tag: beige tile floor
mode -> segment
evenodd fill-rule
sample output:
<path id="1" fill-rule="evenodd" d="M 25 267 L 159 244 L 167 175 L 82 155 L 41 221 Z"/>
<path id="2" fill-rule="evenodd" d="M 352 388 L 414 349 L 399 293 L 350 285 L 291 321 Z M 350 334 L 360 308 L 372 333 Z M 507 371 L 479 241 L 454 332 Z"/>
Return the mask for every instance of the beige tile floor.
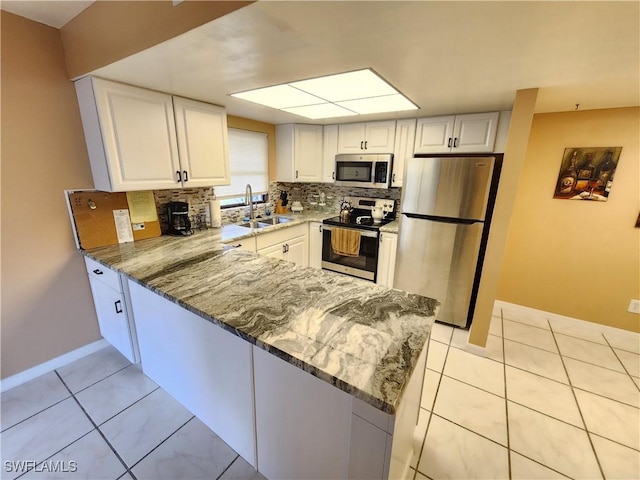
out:
<path id="1" fill-rule="evenodd" d="M 590 324 L 556 325 L 546 319 L 505 312 L 492 320 L 486 358 L 465 351 L 467 331 L 436 324 L 430 344 L 419 420 L 426 437 L 410 471 L 416 479 L 461 479 L 640 478 L 640 336 L 633 334 L 604 334 Z M 6 392 L 1 395 L 1 444 L 2 478 L 171 479 L 258 479 L 262 477 L 207 427 L 113 349 L 109 347 Z M 20 466 L 11 461 L 32 459 L 37 465 Z M 67 471 L 51 472 L 52 467 Z"/>

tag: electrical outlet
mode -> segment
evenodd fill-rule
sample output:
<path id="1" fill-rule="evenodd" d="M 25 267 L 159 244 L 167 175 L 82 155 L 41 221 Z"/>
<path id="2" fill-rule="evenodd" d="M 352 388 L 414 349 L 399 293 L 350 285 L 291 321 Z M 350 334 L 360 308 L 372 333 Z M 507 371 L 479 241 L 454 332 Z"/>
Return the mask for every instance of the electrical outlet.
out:
<path id="1" fill-rule="evenodd" d="M 638 314 L 640 314 L 640 300 L 635 299 L 631 299 L 628 308 L 628 312 Z"/>

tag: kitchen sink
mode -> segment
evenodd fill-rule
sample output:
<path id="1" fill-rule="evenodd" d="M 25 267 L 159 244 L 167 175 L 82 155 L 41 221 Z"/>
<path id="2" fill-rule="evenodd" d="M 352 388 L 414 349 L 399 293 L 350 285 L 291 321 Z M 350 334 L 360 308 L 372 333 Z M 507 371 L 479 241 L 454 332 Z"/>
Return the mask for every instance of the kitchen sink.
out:
<path id="1" fill-rule="evenodd" d="M 246 222 L 238 225 L 247 228 L 263 228 L 292 221 L 293 219 L 286 217 L 272 217 L 266 218 L 257 219 L 253 222 Z"/>

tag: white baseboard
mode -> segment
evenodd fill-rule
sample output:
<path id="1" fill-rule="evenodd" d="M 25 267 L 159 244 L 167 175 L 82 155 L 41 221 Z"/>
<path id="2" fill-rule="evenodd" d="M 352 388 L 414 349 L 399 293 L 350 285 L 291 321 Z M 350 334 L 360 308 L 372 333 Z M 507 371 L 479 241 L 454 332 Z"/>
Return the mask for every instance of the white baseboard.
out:
<path id="1" fill-rule="evenodd" d="M 109 345 L 105 338 L 84 346 L 55 358 L 36 366 L 4 379 L 0 380 L 0 392 L 4 392 L 63 366 L 97 351 Z"/>
<path id="2" fill-rule="evenodd" d="M 501 316 L 502 313 L 505 319 L 509 319 L 509 312 L 513 312 L 522 314 L 531 318 L 546 319 L 552 324 L 559 325 L 592 328 L 606 334 L 617 336 L 637 335 L 637 333 L 622 329 L 587 321 L 550 312 L 548 312 L 532 308 L 499 300 L 494 301 L 493 316 Z"/>

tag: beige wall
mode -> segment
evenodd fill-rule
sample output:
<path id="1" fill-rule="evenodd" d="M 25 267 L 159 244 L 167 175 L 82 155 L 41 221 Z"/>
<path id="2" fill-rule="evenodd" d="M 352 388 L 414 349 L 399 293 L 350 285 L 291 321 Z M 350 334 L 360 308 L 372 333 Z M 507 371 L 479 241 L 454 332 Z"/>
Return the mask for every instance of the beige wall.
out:
<path id="1" fill-rule="evenodd" d="M 533 115 L 539 89 L 518 90 L 514 103 L 504 155 L 504 158 L 485 256 L 474 314 L 469 336 L 469 343 L 479 346 L 485 346 L 487 338 L 502 265 L 509 227 L 512 217 L 514 200 L 518 194 L 518 184 L 522 174 Z"/>
<path id="2" fill-rule="evenodd" d="M 505 251 L 505 257 L 497 295 L 497 299 L 579 319 L 639 332 L 640 316 L 626 312 L 629 300 L 640 297 L 640 229 L 634 227 L 640 208 L 640 108 L 623 108 L 577 112 L 541 114 L 534 117 L 522 178 L 519 185 Z M 608 202 L 601 203 L 552 199 L 561 160 L 565 147 L 591 147 L 623 146 Z"/>
<path id="3" fill-rule="evenodd" d="M 93 187 L 74 87 L 67 76 L 59 30 L 1 11 L 1 150 L 2 166 L 1 189 L 1 289 L 2 295 L 1 318 L 1 377 L 5 378 L 92 342 L 100 338 L 88 283 L 81 255 L 75 250 L 62 189 Z"/>
<path id="4" fill-rule="evenodd" d="M 187 0 L 175 6 L 171 0 L 151 1 L 132 0 L 134 1 L 96 1 L 90 6 L 64 26 L 61 30 L 68 69 L 69 78 L 75 78 L 167 40 L 254 2 L 252 1 L 203 1 Z"/>

